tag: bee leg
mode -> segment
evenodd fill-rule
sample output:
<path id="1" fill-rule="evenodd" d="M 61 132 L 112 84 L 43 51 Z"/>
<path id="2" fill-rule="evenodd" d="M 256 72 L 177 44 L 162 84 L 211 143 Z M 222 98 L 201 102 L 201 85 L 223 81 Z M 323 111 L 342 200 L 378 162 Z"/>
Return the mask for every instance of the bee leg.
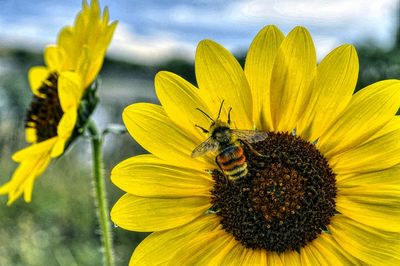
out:
<path id="1" fill-rule="evenodd" d="M 253 153 L 258 156 L 262 157 L 266 157 L 266 156 L 262 154 L 257 151 L 251 146 L 249 142 L 245 141 L 246 140 L 239 139 L 239 141 L 243 144 Z"/>
<path id="2" fill-rule="evenodd" d="M 225 173 L 218 161 L 216 157 L 215 160 L 215 161 L 223 175 L 227 178 L 229 177 L 225 174 Z"/>

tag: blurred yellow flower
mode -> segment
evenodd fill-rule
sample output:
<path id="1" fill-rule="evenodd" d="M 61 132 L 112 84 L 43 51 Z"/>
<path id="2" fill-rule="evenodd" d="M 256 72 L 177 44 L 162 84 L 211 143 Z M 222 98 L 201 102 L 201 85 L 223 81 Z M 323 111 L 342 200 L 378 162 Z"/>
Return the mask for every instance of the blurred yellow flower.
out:
<path id="1" fill-rule="evenodd" d="M 131 265 L 366 265 L 400 265 L 400 189 L 400 141 L 400 119 L 396 114 L 400 101 L 400 80 L 386 80 L 370 85 L 353 95 L 359 69 L 357 53 L 352 45 L 344 45 L 336 48 L 317 65 L 313 41 L 306 28 L 296 27 L 285 37 L 276 26 L 266 26 L 255 38 L 248 51 L 244 71 L 236 60 L 225 48 L 210 40 L 200 42 L 196 55 L 195 66 L 198 88 L 172 73 L 162 72 L 155 77 L 156 92 L 162 106 L 141 102 L 127 107 L 123 114 L 124 123 L 133 138 L 151 154 L 141 155 L 123 161 L 113 169 L 111 178 L 116 185 L 127 192 L 113 207 L 111 215 L 113 222 L 124 229 L 143 232 L 155 231 L 138 246 L 131 257 Z M 265 156 L 260 156 L 243 147 L 247 162 L 248 175 L 236 181 L 232 181 L 220 172 L 213 154 L 197 158 L 190 157 L 193 149 L 205 140 L 206 136 L 195 124 L 208 128 L 210 120 L 195 108 L 198 108 L 215 118 L 222 100 L 226 102 L 220 116 L 225 120 L 231 107 L 232 129 L 263 130 L 268 132 L 267 139 L 252 144 L 253 149 Z"/>
<path id="2" fill-rule="evenodd" d="M 63 152 L 75 128 L 78 118 L 78 112 L 81 100 L 86 90 L 95 79 L 101 68 L 107 48 L 112 38 L 117 22 L 109 23 L 109 13 L 106 7 L 102 16 L 98 1 L 93 0 L 90 5 L 84 0 L 82 10 L 77 16 L 73 26 L 64 27 L 59 34 L 57 43 L 46 48 L 44 54 L 46 66 L 36 66 L 31 68 L 28 75 L 30 84 L 33 94 L 33 99 L 27 113 L 26 124 L 26 141 L 33 144 L 13 154 L 12 159 L 20 164 L 14 173 L 10 181 L 0 187 L 0 194 L 8 194 L 8 204 L 12 203 L 23 194 L 25 201 L 30 202 L 35 179 L 45 170 L 52 158 L 60 156 Z"/>

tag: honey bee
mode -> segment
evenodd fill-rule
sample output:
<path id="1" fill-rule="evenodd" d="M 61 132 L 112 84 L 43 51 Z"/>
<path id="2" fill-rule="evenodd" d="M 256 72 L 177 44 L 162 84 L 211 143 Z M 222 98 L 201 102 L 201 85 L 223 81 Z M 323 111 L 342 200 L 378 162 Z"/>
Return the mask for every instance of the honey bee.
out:
<path id="1" fill-rule="evenodd" d="M 231 180 L 235 180 L 244 177 L 248 172 L 246 158 L 243 152 L 242 145 L 246 145 L 252 152 L 259 156 L 263 156 L 251 147 L 250 143 L 261 141 L 267 138 L 268 133 L 263 131 L 232 129 L 230 126 L 231 122 L 230 115 L 232 108 L 229 109 L 227 122 L 219 120 L 224 101 L 221 102 L 217 118 L 214 120 L 206 113 L 200 109 L 196 108 L 212 121 L 212 122 L 208 130 L 198 125 L 194 125 L 203 131 L 203 132 L 208 134 L 208 138 L 193 150 L 191 154 L 192 158 L 206 154 L 210 152 L 216 152 L 217 154 L 215 161 L 224 175 L 228 176 Z"/>

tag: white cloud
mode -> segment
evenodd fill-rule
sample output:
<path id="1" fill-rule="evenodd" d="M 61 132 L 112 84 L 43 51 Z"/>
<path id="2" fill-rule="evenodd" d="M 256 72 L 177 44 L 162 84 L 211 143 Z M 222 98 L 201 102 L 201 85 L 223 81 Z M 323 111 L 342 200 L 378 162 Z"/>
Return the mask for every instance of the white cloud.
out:
<path id="1" fill-rule="evenodd" d="M 334 1 L 322 0 L 257 0 L 237 1 L 209 0 L 172 2 L 168 5 L 162 5 L 160 1 L 151 1 L 142 5 L 143 10 L 134 10 L 134 5 L 123 2 L 107 0 L 102 4 L 110 6 L 112 18 L 120 20 L 108 55 L 127 61 L 138 61 L 150 64 L 154 64 L 173 57 L 177 55 L 193 60 L 197 43 L 202 39 L 209 38 L 219 42 L 232 51 L 247 49 L 253 37 L 264 25 L 275 24 L 286 33 L 297 25 L 304 25 L 309 29 L 315 41 L 318 54 L 320 58 L 333 48 L 343 43 L 360 43 L 369 38 L 382 46 L 389 46 L 394 39 L 398 1 L 394 0 L 372 0 L 368 1 L 360 0 L 338 0 Z M 44 47 L 44 45 L 55 41 L 58 30 L 66 24 L 70 24 L 75 13 L 79 10 L 78 6 L 67 8 L 63 14 L 64 5 L 56 5 L 45 10 L 43 16 L 21 16 L 14 20 L 3 20 L 0 14 L 0 40 L 3 45 L 33 47 Z M 132 8 L 133 16 L 127 16 L 131 12 L 128 8 Z M 52 17 L 51 10 L 55 13 Z"/>
<path id="2" fill-rule="evenodd" d="M 154 13 L 146 13 L 148 19 L 156 17 L 168 25 L 194 30 L 194 32 L 182 32 L 164 27 L 158 31 L 153 28 L 152 32 L 144 37 L 129 30 L 128 26 L 119 27 L 112 49 L 112 54 L 130 54 L 129 58 L 147 61 L 152 63 L 173 56 L 178 52 L 189 59 L 193 59 L 195 47 L 202 38 L 212 38 L 231 50 L 236 51 L 247 48 L 257 31 L 267 24 L 275 24 L 286 33 L 297 25 L 307 26 L 313 36 L 319 59 L 324 56 L 331 50 L 342 43 L 361 43 L 366 40 L 373 40 L 379 45 L 389 47 L 394 39 L 398 0 L 374 0 L 370 1 L 356 0 L 351 1 L 343 0 L 332 1 L 322 0 L 307 0 L 303 1 L 293 0 L 280 1 L 250 0 L 248 1 L 227 1 L 223 8 L 214 6 L 206 1 L 199 5 L 179 4 L 172 6 L 167 10 L 154 10 Z"/>
<path id="3" fill-rule="evenodd" d="M 129 30 L 129 26 L 121 22 L 120 22 L 117 28 L 111 45 L 109 51 L 109 55 L 110 55 L 121 60 L 139 62 L 146 64 L 152 64 L 179 56 L 185 58 L 191 58 L 194 51 L 194 46 L 189 43 L 181 42 L 169 34 L 161 32 L 159 33 L 155 33 L 150 36 L 143 36 L 136 34 L 131 30 Z"/>
<path id="4" fill-rule="evenodd" d="M 373 0 L 369 1 L 359 0 L 354 0 L 350 1 L 344 0 L 329 1 L 325 0 L 307 0 L 299 1 L 295 0 L 277 1 L 249 0 L 251 1 L 236 2 L 232 8 L 233 20 L 241 23 L 256 24 L 265 21 L 270 21 L 270 23 L 275 23 L 288 30 L 296 25 L 303 25 L 309 27 L 314 35 L 330 35 L 342 41 L 349 42 L 363 41 L 365 39 L 372 39 L 382 45 L 389 45 L 393 40 L 393 33 L 395 32 L 398 0 Z"/>

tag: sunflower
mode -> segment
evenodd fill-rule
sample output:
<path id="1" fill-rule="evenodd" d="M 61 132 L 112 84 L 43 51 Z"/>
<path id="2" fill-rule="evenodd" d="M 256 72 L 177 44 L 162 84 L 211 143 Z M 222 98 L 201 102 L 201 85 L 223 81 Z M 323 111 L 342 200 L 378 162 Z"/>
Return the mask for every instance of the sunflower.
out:
<path id="1" fill-rule="evenodd" d="M 130 105 L 123 111 L 123 120 L 132 137 L 150 153 L 133 157 L 118 164 L 112 171 L 111 181 L 127 193 L 118 200 L 111 212 L 111 219 L 119 226 L 129 231 L 152 232 L 133 252 L 130 264 L 135 265 L 298 265 L 400 265 L 400 180 L 398 176 L 400 172 L 400 119 L 396 115 L 400 102 L 400 81 L 386 80 L 375 83 L 353 94 L 357 79 L 359 67 L 357 53 L 352 45 L 343 45 L 336 48 L 317 65 L 314 44 L 308 31 L 302 27 L 296 27 L 285 37 L 276 26 L 267 26 L 260 31 L 251 44 L 246 59 L 244 70 L 232 55 L 220 45 L 210 40 L 201 41 L 196 52 L 195 69 L 198 88 L 173 73 L 161 72 L 155 76 L 156 93 L 161 105 L 142 103 Z M 221 105 L 221 121 L 231 116 L 231 129 L 254 130 L 268 133 L 265 139 L 243 146 L 248 172 L 244 177 L 233 179 L 220 171 L 215 159 L 218 153 L 192 158 L 191 152 L 208 138 L 200 127 L 208 128 L 211 119 L 215 120 Z M 239 159 L 233 155 L 231 162 Z"/>
<path id="2" fill-rule="evenodd" d="M 44 52 L 45 66 L 35 66 L 30 69 L 28 75 L 30 86 L 33 93 L 33 97 L 27 113 L 25 128 L 26 141 L 32 145 L 15 153 L 11 158 L 20 164 L 14 173 L 10 181 L 0 187 L 0 194 L 8 194 L 8 204 L 12 203 L 23 194 L 26 202 L 31 202 L 33 186 L 35 180 L 48 166 L 52 158 L 62 155 L 77 125 L 85 122 L 80 120 L 79 114 L 81 103 L 85 93 L 95 79 L 102 66 L 104 57 L 116 26 L 116 22 L 109 24 L 109 15 L 107 7 L 102 14 L 97 0 L 93 0 L 90 5 L 84 0 L 82 10 L 77 16 L 73 26 L 64 27 L 59 33 L 57 43 L 46 48 Z"/>

